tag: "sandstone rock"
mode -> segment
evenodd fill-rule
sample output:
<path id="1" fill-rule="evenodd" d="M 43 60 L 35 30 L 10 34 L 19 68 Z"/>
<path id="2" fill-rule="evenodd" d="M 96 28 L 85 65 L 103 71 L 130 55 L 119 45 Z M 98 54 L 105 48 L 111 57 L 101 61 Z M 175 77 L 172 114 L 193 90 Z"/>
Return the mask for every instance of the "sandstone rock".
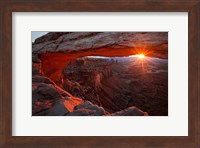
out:
<path id="1" fill-rule="evenodd" d="M 53 32 L 55 33 L 51 32 L 53 33 L 47 33 L 47 34 L 42 36 L 42 37 L 36 39 L 34 43 L 34 44 L 38 44 L 43 42 L 55 40 L 59 38 L 61 36 L 68 33 L 69 32 Z"/>
<path id="2" fill-rule="evenodd" d="M 61 75 L 63 70 L 68 63 L 80 57 L 92 55 L 111 56 L 127 56 L 131 55 L 138 54 L 138 51 L 144 51 L 148 54 L 146 55 L 152 57 L 164 58 L 168 58 L 168 32 L 51 32 L 39 38 L 32 44 L 32 48 L 33 58 L 39 56 L 42 66 L 41 70 L 47 76 L 54 81 L 58 86 L 61 82 Z M 57 62 L 51 62 L 55 60 Z"/>
<path id="3" fill-rule="evenodd" d="M 106 112 L 105 111 L 103 108 L 93 104 L 91 102 L 87 101 L 85 101 L 85 102 L 75 107 L 73 112 L 72 112 L 66 115 L 69 116 L 100 116 L 105 115 Z"/>
<path id="4" fill-rule="evenodd" d="M 32 62 L 35 63 L 41 63 L 41 61 L 38 56 L 38 54 L 32 54 Z"/>
<path id="5" fill-rule="evenodd" d="M 38 75 L 42 75 L 43 74 L 41 70 L 41 64 L 40 63 L 36 63 L 32 62 L 32 76 Z"/>
<path id="6" fill-rule="evenodd" d="M 116 49 L 120 49 L 129 48 L 133 51 L 137 48 L 144 48 L 144 45 L 150 51 L 151 51 L 152 56 L 158 57 L 162 57 L 167 58 L 168 46 L 168 33 L 166 32 L 100 32 L 75 32 L 71 33 L 59 32 L 52 32 L 37 39 L 33 45 L 33 53 L 57 52 L 61 52 L 81 51 L 90 49 L 91 50 L 95 50 L 99 48 L 108 48 L 109 51 L 111 49 L 109 48 Z M 157 54 L 152 54 L 155 53 Z"/>
<path id="7" fill-rule="evenodd" d="M 61 95 L 60 94 L 53 86 L 54 85 L 49 84 L 45 84 L 41 83 L 43 84 L 39 84 L 36 89 L 33 90 L 32 94 L 32 98 L 34 101 L 37 100 L 50 100 L 61 99 Z"/>
<path id="8" fill-rule="evenodd" d="M 112 116 L 148 116 L 148 113 L 142 111 L 134 106 L 133 106 L 131 107 L 130 107 L 121 111 L 110 114 Z"/>
<path id="9" fill-rule="evenodd" d="M 83 99 L 84 100 L 88 100 L 92 102 L 94 104 L 102 106 L 106 111 L 111 112 L 115 112 L 126 108 L 129 100 L 126 96 L 121 95 L 122 91 L 123 92 L 122 88 L 126 90 L 126 86 L 124 82 L 120 80 L 112 74 L 112 71 L 113 61 L 102 59 L 84 58 L 80 58 L 70 63 L 63 71 L 63 88 L 72 94 Z"/>
<path id="10" fill-rule="evenodd" d="M 68 113 L 70 112 L 67 110 L 62 102 L 57 102 L 53 107 L 48 110 L 41 112 L 35 115 L 38 116 L 63 116 Z"/>
<path id="11" fill-rule="evenodd" d="M 35 83 L 41 83 L 50 84 L 54 84 L 55 86 L 55 83 L 48 78 L 44 76 L 39 76 L 37 75 L 32 77 L 32 82 Z"/>
<path id="12" fill-rule="evenodd" d="M 37 116 L 59 116 L 67 114 L 69 111 L 73 111 L 74 107 L 82 103 L 83 101 L 82 99 L 74 97 L 69 93 L 65 91 L 58 86 L 52 81 L 46 77 L 44 76 L 33 76 L 32 81 L 32 115 Z"/>
<path id="13" fill-rule="evenodd" d="M 36 67 L 32 66 L 32 74 L 33 76 L 38 75 L 40 75 L 41 74 L 40 69 L 39 69 Z"/>

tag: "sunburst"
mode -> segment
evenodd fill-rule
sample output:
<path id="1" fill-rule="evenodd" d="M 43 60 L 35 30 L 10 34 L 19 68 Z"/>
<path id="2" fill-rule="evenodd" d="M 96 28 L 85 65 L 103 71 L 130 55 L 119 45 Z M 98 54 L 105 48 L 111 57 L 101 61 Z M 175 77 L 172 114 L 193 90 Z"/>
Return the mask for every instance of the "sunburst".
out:
<path id="1" fill-rule="evenodd" d="M 141 58 L 141 60 L 145 58 L 145 55 L 142 53 L 136 55 L 140 60 Z"/>

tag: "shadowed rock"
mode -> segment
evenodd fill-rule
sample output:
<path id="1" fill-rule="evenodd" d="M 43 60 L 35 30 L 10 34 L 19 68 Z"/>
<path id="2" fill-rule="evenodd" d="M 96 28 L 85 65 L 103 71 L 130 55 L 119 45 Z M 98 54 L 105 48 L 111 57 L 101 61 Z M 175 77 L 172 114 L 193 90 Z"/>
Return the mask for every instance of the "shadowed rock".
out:
<path id="1" fill-rule="evenodd" d="M 148 116 L 148 113 L 142 111 L 134 106 L 133 106 L 131 107 L 130 107 L 121 111 L 110 114 L 112 116 Z"/>
<path id="2" fill-rule="evenodd" d="M 85 102 L 75 107 L 73 112 L 72 112 L 68 114 L 65 115 L 69 116 L 100 116 L 105 115 L 105 110 L 103 108 L 93 104 L 91 102 L 87 101 L 85 101 Z"/>
<path id="3" fill-rule="evenodd" d="M 38 99 L 42 100 L 40 99 L 45 100 L 49 100 L 59 98 L 57 99 L 61 98 L 61 96 L 59 92 L 51 85 L 45 84 L 39 84 L 35 90 L 33 90 L 32 94 L 33 100 L 38 100 Z"/>
<path id="4" fill-rule="evenodd" d="M 40 116 L 44 115 L 45 116 L 59 116 L 67 114 L 69 111 L 73 111 L 74 107 L 82 103 L 83 101 L 82 99 L 75 97 L 74 97 L 69 93 L 62 89 L 58 86 L 52 81 L 48 78 L 43 76 L 34 76 L 32 79 L 32 115 Z"/>
<path id="5" fill-rule="evenodd" d="M 41 63 L 41 61 L 38 56 L 38 54 L 32 54 L 32 62 L 35 63 Z"/>
<path id="6" fill-rule="evenodd" d="M 40 76 L 36 75 L 38 76 L 33 76 L 32 78 L 32 82 L 35 83 L 39 83 L 52 84 L 56 84 L 48 78 L 44 76 Z"/>
<path id="7" fill-rule="evenodd" d="M 42 74 L 41 73 L 41 71 L 38 67 L 32 66 L 32 74 L 33 76 L 38 75 Z"/>
<path id="8" fill-rule="evenodd" d="M 57 103 L 51 108 L 50 109 L 36 114 L 36 116 L 63 116 L 68 113 L 70 112 L 66 109 L 66 108 L 62 102 L 59 102 Z"/>

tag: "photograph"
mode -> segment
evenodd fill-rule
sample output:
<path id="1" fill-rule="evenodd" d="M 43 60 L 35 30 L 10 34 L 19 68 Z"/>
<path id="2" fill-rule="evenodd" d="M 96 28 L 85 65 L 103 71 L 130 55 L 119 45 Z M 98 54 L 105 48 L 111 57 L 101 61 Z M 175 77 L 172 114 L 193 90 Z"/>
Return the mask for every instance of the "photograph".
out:
<path id="1" fill-rule="evenodd" d="M 31 42 L 32 50 L 32 116 L 168 116 L 168 32 L 79 32 L 59 32 L 37 31 L 32 31 L 31 34 L 32 44 Z"/>

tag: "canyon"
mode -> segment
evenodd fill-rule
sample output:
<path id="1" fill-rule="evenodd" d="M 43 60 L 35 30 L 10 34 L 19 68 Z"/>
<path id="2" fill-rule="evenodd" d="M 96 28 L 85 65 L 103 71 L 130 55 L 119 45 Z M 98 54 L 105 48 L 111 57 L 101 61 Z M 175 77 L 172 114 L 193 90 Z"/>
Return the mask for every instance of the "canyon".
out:
<path id="1" fill-rule="evenodd" d="M 133 32 L 51 32 L 37 39 L 32 44 L 32 115 L 37 116 L 145 116 L 149 115 L 154 116 L 164 116 L 168 115 L 168 101 L 167 97 L 168 85 L 168 34 L 165 32 L 141 32 L 137 33 Z M 149 62 L 141 67 L 141 63 L 137 63 L 137 58 L 128 56 L 139 54 L 137 53 L 142 52 L 147 56 Z M 98 58 L 103 56 L 105 58 Z"/>

